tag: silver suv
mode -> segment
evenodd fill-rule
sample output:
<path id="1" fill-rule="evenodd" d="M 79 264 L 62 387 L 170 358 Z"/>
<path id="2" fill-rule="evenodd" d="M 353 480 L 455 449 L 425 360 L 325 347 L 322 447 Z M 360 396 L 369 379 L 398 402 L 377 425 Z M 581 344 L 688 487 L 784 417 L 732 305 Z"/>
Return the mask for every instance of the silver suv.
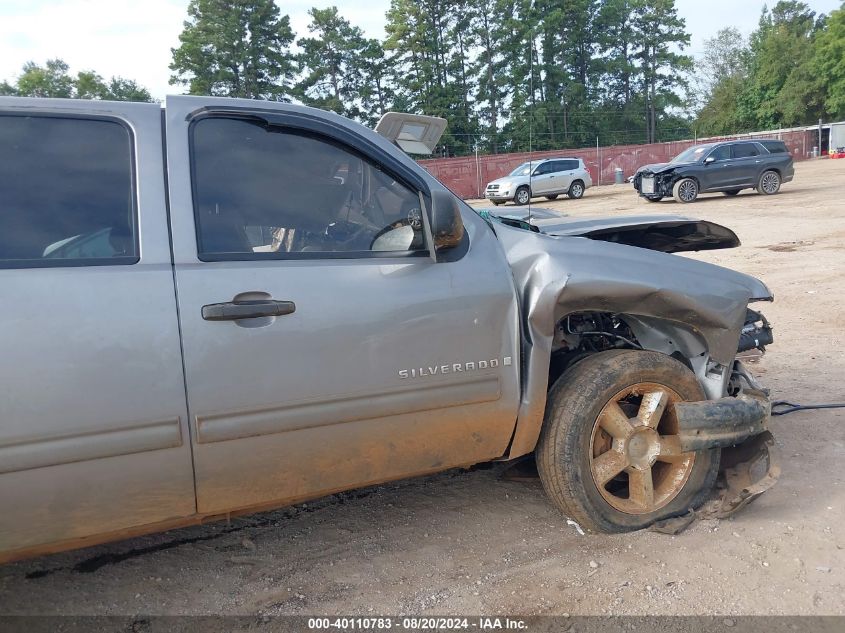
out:
<path id="1" fill-rule="evenodd" d="M 487 185 L 484 196 L 496 205 L 512 200 L 519 205 L 526 205 L 531 198 L 543 196 L 550 200 L 554 200 L 561 194 L 566 194 L 571 198 L 581 198 L 587 188 L 592 186 L 592 180 L 583 160 L 578 158 L 553 158 L 523 163 L 506 176 L 493 181 Z"/>

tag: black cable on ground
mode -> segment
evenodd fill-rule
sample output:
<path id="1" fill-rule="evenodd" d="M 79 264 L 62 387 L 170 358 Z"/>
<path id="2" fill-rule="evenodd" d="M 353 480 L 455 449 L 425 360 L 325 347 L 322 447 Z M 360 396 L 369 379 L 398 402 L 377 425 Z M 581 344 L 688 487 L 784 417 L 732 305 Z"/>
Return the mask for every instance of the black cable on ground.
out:
<path id="1" fill-rule="evenodd" d="M 783 400 L 772 402 L 771 409 L 772 409 L 771 416 L 777 416 L 784 415 L 798 411 L 809 410 L 845 408 L 845 403 L 830 403 L 822 404 L 802 405 Z"/>

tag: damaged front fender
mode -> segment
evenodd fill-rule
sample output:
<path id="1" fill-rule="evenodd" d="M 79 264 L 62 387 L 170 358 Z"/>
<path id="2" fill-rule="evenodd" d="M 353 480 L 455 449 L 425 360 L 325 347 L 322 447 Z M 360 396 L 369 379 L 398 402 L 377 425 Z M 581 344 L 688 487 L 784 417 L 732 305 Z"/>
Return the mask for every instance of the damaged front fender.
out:
<path id="1" fill-rule="evenodd" d="M 735 355 L 749 300 L 771 298 L 771 294 L 763 283 L 753 277 L 699 261 L 625 245 L 601 242 L 575 237 L 558 237 L 497 225 L 496 230 L 510 264 L 521 303 L 525 374 L 519 419 L 508 457 L 517 457 L 533 451 L 539 436 L 545 409 L 549 366 L 557 324 L 562 317 L 580 311 L 594 311 L 630 315 L 646 325 L 653 340 L 646 348 L 661 350 L 687 342 L 676 341 L 673 332 L 687 332 L 690 341 L 700 341 L 700 345 L 688 345 L 687 354 L 697 354 L 698 375 L 710 399 L 721 397 Z M 708 385 L 704 375 L 708 372 L 719 372 L 719 378 Z M 665 334 L 658 326 L 666 322 Z"/>

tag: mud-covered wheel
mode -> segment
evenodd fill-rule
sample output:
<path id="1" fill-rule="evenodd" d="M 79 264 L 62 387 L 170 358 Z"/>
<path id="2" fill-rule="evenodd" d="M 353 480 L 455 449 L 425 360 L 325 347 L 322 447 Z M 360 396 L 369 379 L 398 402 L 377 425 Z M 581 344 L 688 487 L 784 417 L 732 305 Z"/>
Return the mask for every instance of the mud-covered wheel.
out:
<path id="1" fill-rule="evenodd" d="M 514 198 L 514 202 L 518 205 L 524 205 L 528 204 L 531 196 L 529 190 L 527 186 L 521 186 L 516 190 Z"/>
<path id="2" fill-rule="evenodd" d="M 674 403 L 702 400 L 705 396 L 693 373 L 678 361 L 657 352 L 627 350 L 600 353 L 578 362 L 559 378 L 549 393 L 544 425 L 536 451 L 536 459 L 542 484 L 554 504 L 567 516 L 591 531 L 622 532 L 645 528 L 657 520 L 682 513 L 703 503 L 715 482 L 719 465 L 719 449 L 683 453 L 679 447 Z"/>
<path id="3" fill-rule="evenodd" d="M 682 178 L 675 183 L 673 187 L 673 196 L 676 201 L 680 203 L 691 203 L 697 198 L 699 191 L 697 182 L 691 178 Z"/>

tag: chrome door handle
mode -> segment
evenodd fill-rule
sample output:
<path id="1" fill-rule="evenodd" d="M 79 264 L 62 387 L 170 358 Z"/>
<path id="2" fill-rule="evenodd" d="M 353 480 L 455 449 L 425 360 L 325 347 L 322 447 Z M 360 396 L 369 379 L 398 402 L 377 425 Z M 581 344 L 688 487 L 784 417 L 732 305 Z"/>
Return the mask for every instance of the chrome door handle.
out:
<path id="1" fill-rule="evenodd" d="M 259 300 L 231 302 L 209 304 L 202 307 L 202 319 L 209 321 L 223 321 L 282 316 L 294 313 L 296 308 L 295 303 L 291 301 Z"/>

